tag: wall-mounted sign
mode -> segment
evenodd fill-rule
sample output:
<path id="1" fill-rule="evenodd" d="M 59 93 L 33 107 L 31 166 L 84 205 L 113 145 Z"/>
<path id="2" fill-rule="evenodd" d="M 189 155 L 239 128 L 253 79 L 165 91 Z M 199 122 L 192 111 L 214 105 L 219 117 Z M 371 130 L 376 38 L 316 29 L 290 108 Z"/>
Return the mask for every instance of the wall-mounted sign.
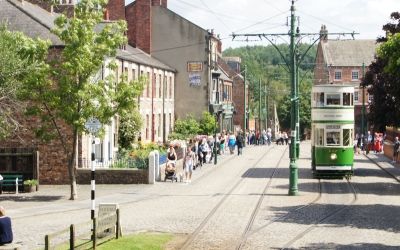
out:
<path id="1" fill-rule="evenodd" d="M 189 73 L 189 82 L 190 86 L 200 86 L 201 84 L 201 77 L 200 73 Z"/>
<path id="2" fill-rule="evenodd" d="M 188 62 L 187 65 L 187 71 L 190 72 L 202 72 L 203 70 L 203 62 L 199 61 L 195 62 Z"/>

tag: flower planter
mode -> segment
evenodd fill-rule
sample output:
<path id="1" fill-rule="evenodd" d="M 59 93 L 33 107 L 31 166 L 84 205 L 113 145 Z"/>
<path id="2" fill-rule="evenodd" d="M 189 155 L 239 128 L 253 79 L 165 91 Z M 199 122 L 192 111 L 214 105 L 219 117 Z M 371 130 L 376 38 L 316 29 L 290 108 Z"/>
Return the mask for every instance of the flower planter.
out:
<path id="1" fill-rule="evenodd" d="M 37 191 L 36 190 L 36 184 L 35 186 L 29 185 L 24 185 L 24 192 L 28 192 L 29 193 Z"/>

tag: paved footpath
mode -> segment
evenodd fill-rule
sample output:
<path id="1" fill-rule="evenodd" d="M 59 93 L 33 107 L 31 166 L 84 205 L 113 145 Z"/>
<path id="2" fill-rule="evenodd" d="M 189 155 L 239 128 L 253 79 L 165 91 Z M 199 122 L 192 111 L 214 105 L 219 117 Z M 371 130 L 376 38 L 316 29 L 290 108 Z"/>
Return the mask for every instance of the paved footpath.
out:
<path id="1" fill-rule="evenodd" d="M 263 189 L 260 188 L 263 180 L 268 180 L 267 175 L 278 161 L 279 155 L 288 153 L 285 146 L 246 146 L 243 156 L 227 155 L 218 158 L 218 165 L 208 164 L 194 172 L 192 184 L 159 182 L 153 185 L 96 185 L 96 203 L 119 203 L 121 210 L 122 226 L 124 234 L 142 231 L 157 231 L 183 234 L 190 237 L 197 230 L 202 232 L 187 249 L 234 249 L 237 242 L 233 243 L 232 239 L 242 237 L 243 229 L 254 206 Z M 356 155 L 356 176 L 352 178 L 358 184 L 359 196 L 359 206 L 352 206 L 351 219 L 342 214 L 338 220 L 313 230 L 317 236 L 307 235 L 292 244 L 293 248 L 336 249 L 396 249 L 400 244 L 400 239 L 394 235 L 400 233 L 400 217 L 399 184 L 392 181 L 363 155 Z M 289 159 L 286 155 L 282 160 L 265 198 L 261 205 L 243 245 L 245 249 L 262 249 L 281 248 L 287 245 L 288 235 L 295 235 L 306 229 L 329 209 L 351 199 L 343 182 L 328 181 L 323 184 L 324 193 L 322 198 L 311 214 L 297 214 L 270 227 L 269 221 L 311 202 L 318 197 L 318 180 L 312 178 L 310 171 L 310 143 L 302 143 L 299 164 L 299 196 L 293 197 L 287 196 Z M 44 235 L 67 228 L 71 224 L 77 224 L 90 220 L 90 185 L 78 185 L 78 200 L 69 201 L 69 186 L 47 186 L 41 185 L 39 193 L 7 194 L 0 195 L 0 203 L 12 218 L 15 241 L 21 243 L 24 249 L 44 249 Z M 369 154 L 370 158 L 398 177 L 400 176 L 400 169 L 382 155 Z M 231 189 L 240 178 L 247 179 L 230 193 Z M 224 197 L 228 197 L 220 206 L 218 205 Z M 346 193 L 346 199 L 342 199 L 341 193 Z M 363 235 L 368 235 L 368 239 L 363 239 Z M 209 216 L 214 209 L 214 214 Z M 206 224 L 205 218 L 209 218 Z"/>

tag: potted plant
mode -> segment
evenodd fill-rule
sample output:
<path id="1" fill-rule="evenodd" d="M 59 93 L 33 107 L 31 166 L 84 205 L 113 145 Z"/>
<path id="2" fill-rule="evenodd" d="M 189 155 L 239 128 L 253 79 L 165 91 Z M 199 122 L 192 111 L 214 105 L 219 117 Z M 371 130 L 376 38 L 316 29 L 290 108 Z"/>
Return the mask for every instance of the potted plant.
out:
<path id="1" fill-rule="evenodd" d="M 32 192 L 36 191 L 38 183 L 38 180 L 34 179 L 30 179 L 32 180 L 26 180 L 23 182 L 24 186 L 24 191 L 27 192 Z"/>

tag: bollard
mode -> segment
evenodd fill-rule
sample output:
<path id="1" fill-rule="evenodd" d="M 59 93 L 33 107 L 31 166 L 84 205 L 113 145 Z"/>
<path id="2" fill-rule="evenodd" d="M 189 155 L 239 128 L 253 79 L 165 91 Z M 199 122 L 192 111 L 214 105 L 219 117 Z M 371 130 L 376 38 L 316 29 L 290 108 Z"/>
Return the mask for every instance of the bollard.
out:
<path id="1" fill-rule="evenodd" d="M 16 183 L 16 194 L 20 193 L 19 192 L 18 182 L 18 178 L 16 178 L 15 183 L 16 181 L 15 185 Z"/>
<path id="2" fill-rule="evenodd" d="M 152 151 L 149 155 L 149 159 L 148 176 L 148 184 L 154 184 L 155 182 L 155 175 L 156 159 L 155 161 L 156 155 L 154 151 Z"/>
<path id="3" fill-rule="evenodd" d="M 155 154 L 155 179 L 156 181 L 160 181 L 161 180 L 160 163 L 160 154 L 158 150 L 154 150 Z"/>

